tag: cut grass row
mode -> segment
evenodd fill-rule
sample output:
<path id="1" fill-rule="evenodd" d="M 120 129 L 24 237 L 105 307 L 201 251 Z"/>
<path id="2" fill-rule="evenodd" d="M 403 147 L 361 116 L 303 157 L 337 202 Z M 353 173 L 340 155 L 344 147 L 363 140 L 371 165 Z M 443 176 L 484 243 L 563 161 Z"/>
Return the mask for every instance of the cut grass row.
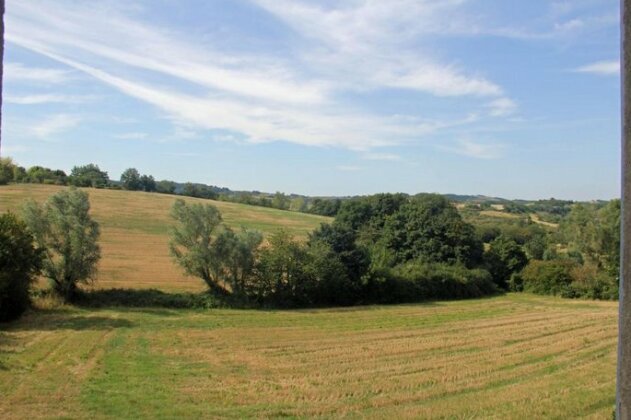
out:
<path id="1" fill-rule="evenodd" d="M 345 415 L 384 418 L 610 418 L 614 402 L 617 305 L 612 302 L 573 301 L 526 295 L 510 295 L 480 300 L 383 307 L 299 311 L 187 310 L 108 310 L 89 311 L 73 308 L 32 313 L 0 333 L 0 418 L 31 416 L 126 418 L 218 417 L 337 417 Z"/>
<path id="2" fill-rule="evenodd" d="M 168 252 L 168 228 L 173 223 L 169 215 L 172 204 L 177 197 L 152 193 L 91 189 L 86 189 L 90 196 L 93 217 L 99 222 L 102 230 L 101 244 L 103 257 L 99 267 L 99 275 L 95 288 L 155 288 L 168 291 L 204 291 L 203 283 L 199 279 L 185 277 L 173 263 Z M 299 237 L 305 238 L 307 234 L 324 222 L 330 222 L 329 218 L 299 213 L 232 203 L 185 198 L 189 202 L 210 203 L 218 207 L 227 225 L 235 229 L 243 227 L 259 230 L 268 235 L 282 228 Z M 19 211 L 24 201 L 29 198 L 41 202 L 65 187 L 28 184 L 0 186 L 0 212 L 8 210 Z"/>

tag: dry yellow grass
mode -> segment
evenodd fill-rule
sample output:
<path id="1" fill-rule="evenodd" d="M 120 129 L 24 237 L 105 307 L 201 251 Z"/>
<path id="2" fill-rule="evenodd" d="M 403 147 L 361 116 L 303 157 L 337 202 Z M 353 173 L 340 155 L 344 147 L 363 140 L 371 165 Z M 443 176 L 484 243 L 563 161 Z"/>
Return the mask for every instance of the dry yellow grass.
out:
<path id="1" fill-rule="evenodd" d="M 494 210 L 485 210 L 480 212 L 480 215 L 484 216 L 500 218 L 509 219 L 518 219 L 523 216 L 520 216 L 515 214 L 507 213 L 502 211 Z"/>
<path id="2" fill-rule="evenodd" d="M 176 197 L 152 193 L 91 189 L 86 189 L 90 196 L 93 217 L 98 221 L 102 229 L 101 243 L 103 256 L 97 281 L 93 286 L 97 288 L 157 288 L 163 290 L 200 291 L 206 289 L 199 279 L 184 276 L 179 268 L 174 265 L 168 253 L 168 227 L 173 223 L 169 216 L 170 209 Z M 245 227 L 260 230 L 267 235 L 283 227 L 296 235 L 303 238 L 321 223 L 330 221 L 329 218 L 265 208 L 190 198 L 184 198 L 189 202 L 211 203 L 219 208 L 226 223 L 233 228 Z M 18 211 L 26 198 L 42 202 L 64 187 L 27 184 L 0 186 L 0 212 L 8 210 Z"/>
<path id="3" fill-rule="evenodd" d="M 220 310 L 206 311 L 110 310 L 92 311 L 68 309 L 32 313 L 0 334 L 0 418 L 59 417 L 81 418 L 272 417 L 467 418 L 527 419 L 542 418 L 610 418 L 614 401 L 617 304 L 610 302 L 576 301 L 519 294 L 482 300 L 385 307 L 299 311 L 250 311 Z"/>

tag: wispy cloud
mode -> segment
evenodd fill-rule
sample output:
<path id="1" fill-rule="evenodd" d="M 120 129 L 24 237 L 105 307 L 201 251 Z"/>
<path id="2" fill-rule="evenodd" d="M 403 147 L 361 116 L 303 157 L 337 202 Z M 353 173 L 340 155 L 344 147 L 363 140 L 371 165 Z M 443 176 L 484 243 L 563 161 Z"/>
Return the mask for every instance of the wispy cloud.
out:
<path id="1" fill-rule="evenodd" d="M 49 116 L 42 120 L 33 124 L 30 128 L 30 132 L 35 136 L 42 139 L 46 139 L 55 135 L 73 128 L 79 125 L 81 119 L 78 115 L 60 114 L 59 114 Z"/>
<path id="2" fill-rule="evenodd" d="M 357 166 L 349 165 L 340 165 L 335 168 L 339 171 L 346 172 L 356 172 L 361 170 L 361 167 Z"/>
<path id="3" fill-rule="evenodd" d="M 56 103 L 61 104 L 79 104 L 94 101 L 96 98 L 92 96 L 82 95 L 45 94 L 36 94 L 32 95 L 4 95 L 3 101 L 7 103 L 22 105 L 35 105 Z"/>
<path id="4" fill-rule="evenodd" d="M 460 139 L 453 145 L 448 146 L 444 145 L 439 147 L 439 149 L 465 156 L 478 159 L 497 159 L 502 157 L 506 145 L 495 143 L 484 143 L 467 139 Z"/>
<path id="5" fill-rule="evenodd" d="M 66 82 L 71 79 L 71 72 L 65 70 L 49 68 L 28 67 L 20 63 L 9 62 L 4 64 L 4 70 L 3 77 L 5 82 L 12 83 L 17 81 L 26 82 L 33 82 L 49 84 L 56 84 Z"/>
<path id="6" fill-rule="evenodd" d="M 254 0 L 254 2 L 287 24 L 311 43 L 311 49 L 304 53 L 304 57 L 311 65 L 326 67 L 346 76 L 347 80 L 340 81 L 360 88 L 391 87 L 411 89 L 439 96 L 496 96 L 502 93 L 501 87 L 483 77 L 472 75 L 450 64 L 444 64 L 435 59 L 428 51 L 419 50 L 418 45 L 411 46 L 410 41 L 424 34 L 443 31 L 442 27 L 449 26 L 443 17 L 462 4 L 463 0 L 450 0 L 438 2 L 425 0 L 393 0 L 386 2 L 340 2 L 330 7 L 300 0 Z"/>
<path id="7" fill-rule="evenodd" d="M 589 64 L 575 69 L 576 72 L 596 74 L 599 75 L 616 75 L 620 74 L 620 60 L 610 60 L 608 61 L 601 61 Z"/>
<path id="8" fill-rule="evenodd" d="M 490 102 L 486 106 L 488 109 L 491 116 L 497 117 L 501 117 L 511 115 L 515 113 L 518 107 L 516 103 L 512 100 L 508 98 L 500 98 Z"/>
<path id="9" fill-rule="evenodd" d="M 365 153 L 360 157 L 365 160 L 386 161 L 399 161 L 403 159 L 400 155 L 389 153 Z"/>
<path id="10" fill-rule="evenodd" d="M 185 34 L 162 30 L 135 19 L 116 3 L 82 5 L 75 3 L 70 7 L 38 0 L 20 2 L 13 0 L 7 9 L 8 41 L 54 60 L 163 111 L 176 124 L 202 130 L 223 130 L 251 142 L 285 141 L 305 145 L 341 147 L 361 151 L 415 141 L 451 125 L 472 123 L 468 118 L 442 118 L 438 115 L 404 115 L 372 114 L 352 104 L 337 99 L 344 94 L 383 89 L 404 89 L 414 94 L 447 97 L 467 96 L 481 101 L 500 100 L 490 113 L 495 116 L 508 115 L 511 101 L 502 87 L 477 72 L 468 71 L 461 65 L 437 59 L 428 49 L 418 48 L 418 38 L 432 32 L 439 32 L 446 19 L 442 16 L 452 14 L 465 1 L 394 0 L 390 2 L 342 2 L 330 8 L 301 1 L 273 0 L 250 0 L 300 34 L 300 50 L 295 57 L 280 59 L 271 53 L 239 54 L 217 42 L 200 44 Z M 56 99 L 40 97 L 22 98 L 23 103 Z M 142 77 L 144 71 L 153 77 Z"/>
<path id="11" fill-rule="evenodd" d="M 131 132 L 127 133 L 124 133 L 113 136 L 118 139 L 129 140 L 140 140 L 144 139 L 148 137 L 148 134 L 143 132 Z"/>

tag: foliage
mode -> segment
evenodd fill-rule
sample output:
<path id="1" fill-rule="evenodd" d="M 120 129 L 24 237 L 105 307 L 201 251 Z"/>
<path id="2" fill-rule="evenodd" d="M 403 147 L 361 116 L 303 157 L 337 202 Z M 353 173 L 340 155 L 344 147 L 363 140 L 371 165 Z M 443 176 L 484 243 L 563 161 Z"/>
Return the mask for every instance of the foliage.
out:
<path id="1" fill-rule="evenodd" d="M 567 218 L 561 225 L 561 233 L 566 241 L 587 258 L 589 262 L 595 264 L 611 276 L 617 276 L 619 271 L 620 227 L 620 200 L 612 200 L 603 206 L 596 204 L 575 204 Z"/>
<path id="2" fill-rule="evenodd" d="M 528 259 L 525 253 L 519 245 L 515 241 L 501 235 L 492 241 L 488 250 L 484 255 L 485 264 L 493 279 L 496 285 L 503 289 L 508 289 L 508 281 L 513 273 L 519 272 L 528 263 Z"/>
<path id="3" fill-rule="evenodd" d="M 6 321 L 16 318 L 23 313 L 29 303 L 29 290 L 34 278 L 39 272 L 41 264 L 41 251 L 33 247 L 33 237 L 28 231 L 26 225 L 11 213 L 0 214 L 0 321 Z"/>
<path id="4" fill-rule="evenodd" d="M 226 306 L 226 302 L 219 300 L 217 296 L 207 293 L 166 293 L 162 291 L 154 289 L 108 289 L 104 290 L 95 290 L 84 292 L 79 292 L 76 297 L 74 303 L 80 306 L 95 308 L 120 307 L 135 308 L 155 308 L 178 309 L 208 309 L 222 307 Z"/>
<path id="5" fill-rule="evenodd" d="M 309 243 L 311 247 L 318 242 L 322 242 L 329 246 L 340 260 L 346 269 L 346 274 L 350 281 L 359 286 L 361 279 L 367 272 L 371 262 L 369 253 L 367 248 L 356 243 L 357 235 L 353 230 L 343 225 L 337 224 L 322 224 L 320 227 L 312 232 L 309 237 Z"/>
<path id="6" fill-rule="evenodd" d="M 297 307 L 325 305 L 349 305 L 357 302 L 359 291 L 357 284 L 352 282 L 347 275 L 347 268 L 327 243 L 321 240 L 314 241 L 308 246 L 297 241 L 284 230 L 280 230 L 269 238 L 269 246 L 262 251 L 257 265 L 255 277 L 250 289 L 251 298 L 260 304 L 287 307 Z"/>
<path id="7" fill-rule="evenodd" d="M 69 179 L 69 184 L 79 187 L 88 187 L 101 188 L 106 187 L 109 183 L 109 178 L 107 172 L 101 171 L 97 164 L 88 164 L 83 166 L 73 166 Z"/>
<path id="8" fill-rule="evenodd" d="M 60 185 L 67 185 L 68 178 L 65 172 L 61 170 L 51 170 L 51 169 L 39 166 L 33 166 L 26 171 L 25 178 L 28 182 L 34 183 L 38 183 Z"/>
<path id="9" fill-rule="evenodd" d="M 370 196 L 355 198 L 343 201 L 336 217 L 336 223 L 344 225 L 356 231 L 362 230 L 370 232 L 380 231 L 383 227 L 387 217 L 397 212 L 408 200 L 408 196 L 404 194 L 378 194 Z"/>
<path id="10" fill-rule="evenodd" d="M 158 193 L 167 194 L 175 194 L 177 185 L 175 182 L 166 180 L 161 180 L 156 183 L 156 190 Z"/>
<path id="11" fill-rule="evenodd" d="M 89 213 L 90 207 L 88 194 L 81 190 L 72 189 L 62 191 L 50 197 L 43 206 L 33 201 L 28 201 L 24 207 L 24 219 L 29 229 L 32 233 L 39 248 L 44 249 L 44 257 L 42 265 L 42 274 L 51 280 L 55 292 L 68 301 L 76 294 L 78 283 L 87 283 L 95 278 L 97 271 L 97 264 L 101 256 L 98 241 L 100 235 L 99 224 L 92 219 Z"/>
<path id="12" fill-rule="evenodd" d="M 17 166 L 11 158 L 5 157 L 7 158 L 0 158 L 0 185 L 5 185 L 10 182 L 14 181 L 14 171 Z"/>
<path id="13" fill-rule="evenodd" d="M 524 291 L 538 294 L 565 295 L 571 294 L 571 285 L 573 280 L 572 271 L 580 265 L 568 259 L 562 259 L 560 260 L 541 261 L 533 260 L 522 270 L 521 276 Z"/>
<path id="14" fill-rule="evenodd" d="M 400 303 L 442 299 L 461 299 L 472 298 L 490 295 L 497 293 L 497 289 L 491 278 L 490 274 L 485 270 L 479 269 L 468 269 L 461 265 L 453 265 L 441 263 L 422 263 L 415 261 L 401 265 L 392 270 L 383 270 L 373 273 L 368 281 L 366 294 L 368 300 L 377 303 Z"/>
<path id="15" fill-rule="evenodd" d="M 249 232 L 245 230 L 238 235 L 227 227 L 222 225 L 222 218 L 219 210 L 213 205 L 196 203 L 188 205 L 183 200 L 177 199 L 172 208 L 172 217 L 178 224 L 171 229 L 171 240 L 169 245 L 172 256 L 188 275 L 192 275 L 201 278 L 206 283 L 210 290 L 220 295 L 243 292 L 248 277 L 253 269 L 255 257 L 255 252 L 262 240 L 262 236 L 257 232 Z"/>
<path id="16" fill-rule="evenodd" d="M 149 175 L 142 175 L 140 178 L 141 189 L 146 192 L 155 192 L 157 189 L 157 185 L 155 180 L 153 176 Z"/>
<path id="17" fill-rule="evenodd" d="M 312 214 L 332 217 L 337 215 L 342 203 L 340 199 L 315 198 L 311 202 L 309 207 L 307 211 Z"/>
<path id="18" fill-rule="evenodd" d="M 140 190 L 142 186 L 140 178 L 141 176 L 137 169 L 133 168 L 127 168 L 121 175 L 120 181 L 123 189 L 133 191 Z"/>
<path id="19" fill-rule="evenodd" d="M 186 183 L 183 188 L 181 195 L 199 198 L 211 199 L 214 200 L 218 198 L 218 194 L 214 191 L 212 187 L 202 184 Z"/>
<path id="20" fill-rule="evenodd" d="M 388 247 L 393 250 L 399 263 L 403 263 L 412 260 L 420 260 L 426 262 L 443 262 L 453 264 L 463 264 L 468 267 L 472 267 L 480 262 L 482 255 L 482 244 L 476 236 L 473 226 L 463 221 L 456 208 L 443 196 L 431 194 L 416 197 L 407 203 L 401 206 L 400 210 L 387 219 L 384 226 L 384 238 Z"/>

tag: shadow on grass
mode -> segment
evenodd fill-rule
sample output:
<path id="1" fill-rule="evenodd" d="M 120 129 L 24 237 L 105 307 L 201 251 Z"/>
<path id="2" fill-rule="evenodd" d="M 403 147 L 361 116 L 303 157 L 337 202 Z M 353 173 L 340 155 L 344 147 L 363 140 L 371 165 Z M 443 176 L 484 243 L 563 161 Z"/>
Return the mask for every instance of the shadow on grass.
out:
<path id="1" fill-rule="evenodd" d="M 154 289 L 107 289 L 81 292 L 72 302 L 79 307 L 94 308 L 103 308 L 116 307 L 145 309 L 208 309 L 228 306 L 224 299 L 208 293 L 167 293 Z M 172 313 L 167 311 L 153 310 L 149 312 L 159 315 L 171 315 Z"/>
<path id="2" fill-rule="evenodd" d="M 135 324 L 126 319 L 97 316 L 83 316 L 69 315 L 65 313 L 56 314 L 52 312 L 46 316 L 41 316 L 33 317 L 27 316 L 11 324 L 8 331 L 44 331 L 67 330 L 77 331 L 100 330 L 109 330 L 121 328 L 131 328 Z"/>

